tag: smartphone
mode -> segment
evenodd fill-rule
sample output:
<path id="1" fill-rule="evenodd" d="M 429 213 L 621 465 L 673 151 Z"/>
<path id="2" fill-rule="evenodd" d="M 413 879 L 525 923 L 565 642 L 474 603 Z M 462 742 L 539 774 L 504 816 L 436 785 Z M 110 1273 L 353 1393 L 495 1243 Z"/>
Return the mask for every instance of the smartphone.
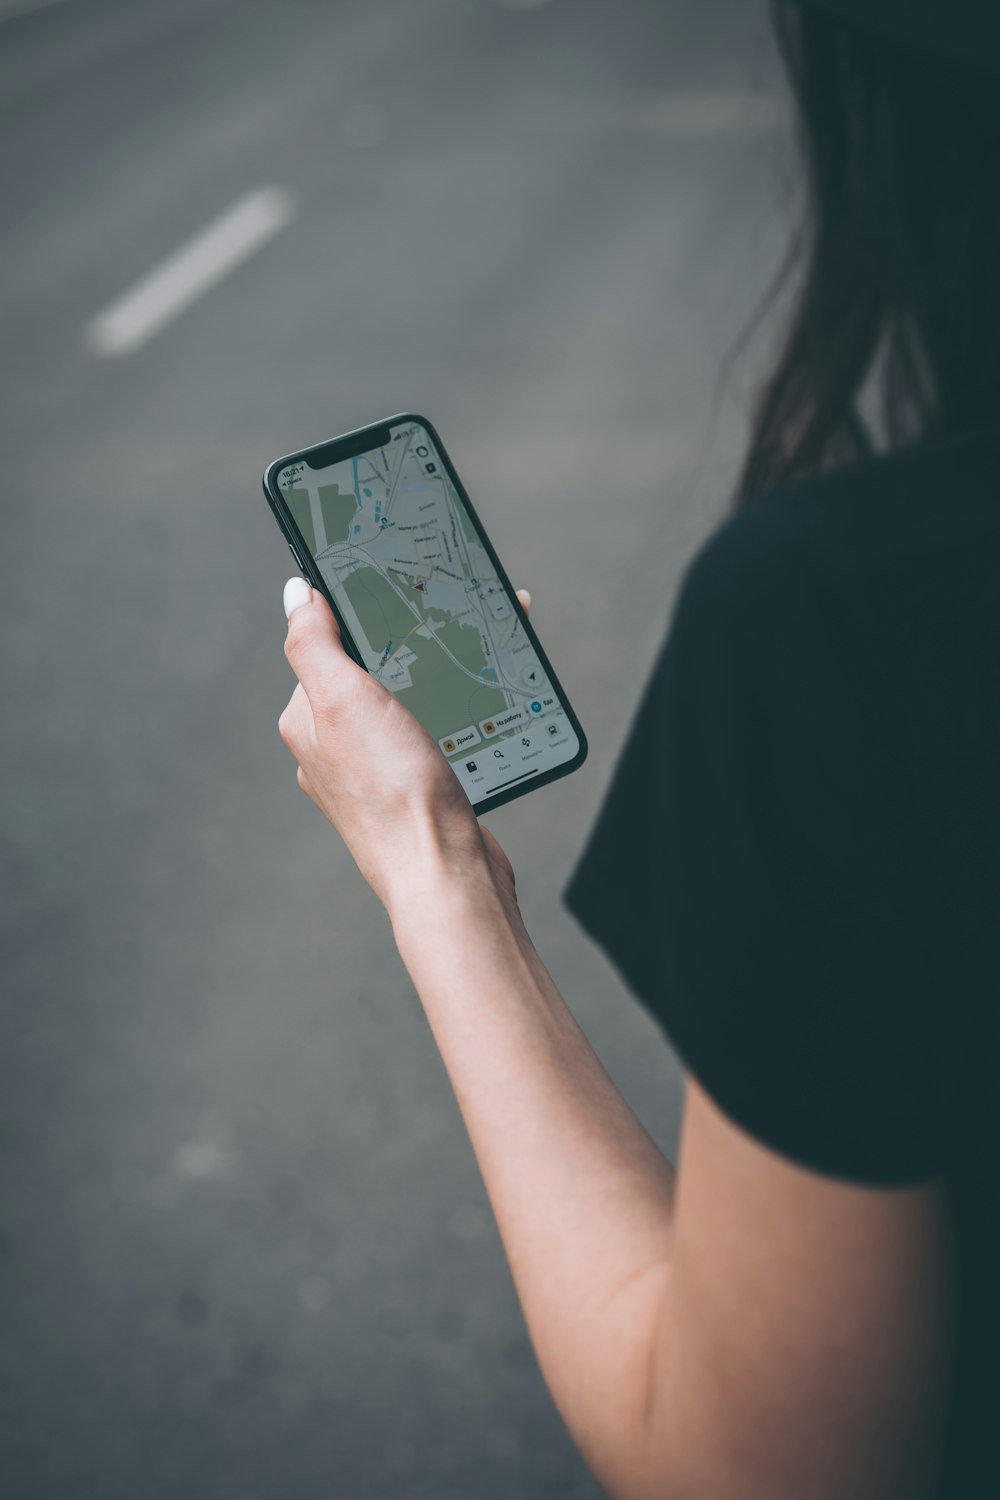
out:
<path id="1" fill-rule="evenodd" d="M 579 768 L 588 752 L 584 733 L 435 430 L 424 417 L 404 413 L 276 460 L 264 471 L 264 494 L 305 578 L 326 596 L 340 625 L 345 647 L 355 660 L 398 696 L 435 740 L 479 814 Z"/>

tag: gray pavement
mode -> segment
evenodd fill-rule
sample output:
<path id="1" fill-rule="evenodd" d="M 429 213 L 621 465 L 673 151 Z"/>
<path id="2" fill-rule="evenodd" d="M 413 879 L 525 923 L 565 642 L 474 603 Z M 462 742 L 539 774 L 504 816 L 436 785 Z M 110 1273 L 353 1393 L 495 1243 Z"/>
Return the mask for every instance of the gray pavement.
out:
<path id="1" fill-rule="evenodd" d="M 534 592 L 536 626 L 590 734 L 587 767 L 489 819 L 516 866 L 529 929 L 588 1033 L 642 1120 L 673 1151 L 679 1080 L 666 1043 L 562 908 L 558 897 L 600 799 L 687 560 L 725 508 L 766 329 L 724 385 L 719 368 L 777 262 L 791 159 L 763 12 L 748 0 L 557 0 L 534 6 L 487 0 L 60 0 L 17 15 L 0 3 L 0 412 L 5 460 L 2 571 L 3 972 L 0 999 L 0 1491 L 6 1500 L 139 1500 L 354 1496 L 478 1500 L 597 1495 L 539 1379 L 485 1198 L 448 1084 L 380 909 L 327 826 L 300 794 L 275 724 L 293 682 L 281 654 L 287 554 L 260 496 L 259 472 L 277 454 L 400 409 L 422 410 L 439 426 L 510 571 Z M 86 322 L 243 194 L 270 184 L 293 194 L 295 221 L 131 357 L 100 360 L 83 346 Z"/>

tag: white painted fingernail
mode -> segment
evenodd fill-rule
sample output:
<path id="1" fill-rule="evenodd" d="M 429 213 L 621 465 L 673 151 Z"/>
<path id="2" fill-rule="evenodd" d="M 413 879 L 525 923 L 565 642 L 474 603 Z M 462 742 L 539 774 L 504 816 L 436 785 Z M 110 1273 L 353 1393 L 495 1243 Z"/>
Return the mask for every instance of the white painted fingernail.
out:
<path id="1" fill-rule="evenodd" d="M 526 610 L 531 608 L 531 596 L 530 591 L 525 588 L 522 588 L 517 591 L 522 601 L 523 606 Z"/>
<path id="2" fill-rule="evenodd" d="M 283 604 L 286 617 L 290 618 L 294 610 L 311 602 L 312 592 L 310 585 L 301 577 L 296 576 L 291 578 L 286 582 L 283 593 Z"/>

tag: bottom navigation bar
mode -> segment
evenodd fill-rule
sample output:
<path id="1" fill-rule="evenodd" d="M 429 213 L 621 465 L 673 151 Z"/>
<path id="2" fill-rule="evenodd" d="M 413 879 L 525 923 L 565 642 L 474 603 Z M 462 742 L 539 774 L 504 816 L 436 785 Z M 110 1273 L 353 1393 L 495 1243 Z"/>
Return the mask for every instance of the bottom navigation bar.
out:
<path id="1" fill-rule="evenodd" d="M 449 762 L 473 804 L 485 800 L 495 792 L 565 762 L 577 749 L 577 741 L 563 710 L 558 711 L 541 722 L 526 722 L 516 730 L 491 743 L 488 739 L 463 754 L 457 754 Z"/>

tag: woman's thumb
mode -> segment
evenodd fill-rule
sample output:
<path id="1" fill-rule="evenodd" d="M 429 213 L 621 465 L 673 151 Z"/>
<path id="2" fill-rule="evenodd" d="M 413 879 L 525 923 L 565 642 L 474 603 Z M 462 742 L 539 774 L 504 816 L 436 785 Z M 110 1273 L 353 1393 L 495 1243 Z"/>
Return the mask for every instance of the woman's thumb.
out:
<path id="1" fill-rule="evenodd" d="M 290 619 L 293 612 L 298 608 L 311 602 L 312 596 L 312 589 L 305 579 L 299 576 L 294 576 L 285 583 L 283 594 L 283 604 L 286 617 Z"/>
<path id="2" fill-rule="evenodd" d="M 330 681 L 330 676 L 349 660 L 343 648 L 337 623 L 324 597 L 301 578 L 293 576 L 285 585 L 283 601 L 288 621 L 285 655 L 308 695 Z"/>

